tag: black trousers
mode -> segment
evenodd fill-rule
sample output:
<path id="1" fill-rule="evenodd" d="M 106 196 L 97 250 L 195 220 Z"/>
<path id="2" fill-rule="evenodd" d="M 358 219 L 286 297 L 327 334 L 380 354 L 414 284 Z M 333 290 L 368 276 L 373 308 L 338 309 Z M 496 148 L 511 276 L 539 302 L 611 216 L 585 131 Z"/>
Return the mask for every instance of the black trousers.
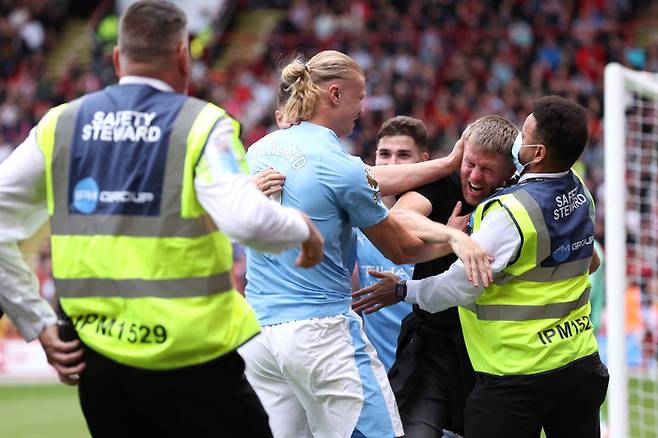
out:
<path id="1" fill-rule="evenodd" d="M 609 378 L 607 369 L 600 359 L 597 353 L 550 372 L 528 376 L 496 376 L 478 373 L 475 387 L 467 400 L 465 413 L 466 423 L 465 438 L 539 438 L 542 426 L 548 438 L 600 438 L 599 411 L 605 397 Z"/>
<path id="2" fill-rule="evenodd" d="M 403 320 L 396 355 L 396 360 L 389 373 L 389 379 L 397 401 L 406 438 L 442 438 L 444 429 L 464 435 L 464 407 L 468 396 L 475 383 L 475 375 L 469 359 L 459 324 L 438 329 L 430 325 L 413 312 Z"/>
<path id="3" fill-rule="evenodd" d="M 159 371 L 145 370 L 123 365 L 109 359 L 86 347 L 86 368 L 80 377 L 79 396 L 82 409 L 92 436 L 99 437 L 272 437 L 268 423 L 268 418 L 257 396 L 244 377 L 244 363 L 239 355 L 234 352 L 203 364 L 173 370 Z"/>

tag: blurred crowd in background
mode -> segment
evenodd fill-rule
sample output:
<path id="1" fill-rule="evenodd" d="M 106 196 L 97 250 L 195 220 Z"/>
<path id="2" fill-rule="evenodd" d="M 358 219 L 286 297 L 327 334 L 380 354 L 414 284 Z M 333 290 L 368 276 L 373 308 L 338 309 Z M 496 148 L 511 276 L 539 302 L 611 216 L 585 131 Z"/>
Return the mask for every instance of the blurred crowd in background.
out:
<path id="1" fill-rule="evenodd" d="M 598 205 L 596 236 L 603 245 L 603 69 L 608 62 L 618 62 L 631 68 L 658 72 L 658 38 L 643 39 L 642 28 L 648 19 L 658 16 L 650 1 L 632 0 L 413 0 L 245 0 L 235 2 L 234 15 L 251 8 L 273 8 L 272 19 L 279 21 L 263 42 L 267 48 L 256 58 L 218 68 L 217 58 L 234 31 L 231 24 L 220 33 L 212 26 L 191 37 L 193 65 L 190 93 L 221 105 L 243 124 L 242 140 L 247 147 L 274 127 L 273 114 L 280 68 L 296 55 L 307 59 L 321 49 L 338 49 L 355 58 L 367 73 L 366 111 L 351 137 L 343 141 L 347 150 L 373 164 L 377 130 L 383 121 L 397 114 L 411 115 L 424 121 L 429 129 L 431 156 L 438 157 L 448 153 L 468 123 L 485 114 L 504 114 L 520 127 L 537 97 L 555 93 L 578 101 L 589 111 L 591 139 L 578 165 Z M 79 37 L 93 39 L 92 60 L 86 66 L 73 61 L 59 78 L 46 74 L 49 55 L 57 46 L 68 16 L 92 16 L 90 3 L 59 0 L 0 1 L 0 162 L 15 148 L 50 107 L 115 82 L 110 53 L 116 39 L 117 21 L 111 2 L 104 1 L 101 15 L 93 17 L 93 32 Z M 47 247 L 39 255 L 36 269 L 46 295 L 52 294 Z M 658 297 L 657 282 L 638 285 L 640 303 L 645 296 Z M 236 279 L 239 288 L 243 283 L 243 252 L 237 247 Z M 643 276 L 656 279 L 655 262 Z M 637 226 L 655 226 L 655 220 Z M 630 271 L 647 267 L 628 266 Z"/>

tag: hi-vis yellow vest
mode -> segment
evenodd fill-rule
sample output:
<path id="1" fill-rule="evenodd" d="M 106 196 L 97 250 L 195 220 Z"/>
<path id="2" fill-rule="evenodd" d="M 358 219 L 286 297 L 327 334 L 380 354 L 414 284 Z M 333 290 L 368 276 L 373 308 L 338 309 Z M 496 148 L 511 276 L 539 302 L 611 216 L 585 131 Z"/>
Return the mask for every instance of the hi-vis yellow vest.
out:
<path id="1" fill-rule="evenodd" d="M 259 332 L 256 315 L 241 295 L 234 290 L 231 280 L 232 252 L 229 239 L 217 229 L 196 198 L 194 187 L 195 169 L 211 131 L 220 118 L 227 117 L 223 109 L 194 98 L 185 98 L 178 113 L 173 113 L 168 132 L 168 145 L 140 144 L 141 147 L 167 147 L 159 215 L 97 214 L 77 214 L 72 208 L 69 171 L 74 151 L 73 142 L 87 137 L 80 126 L 87 96 L 52 109 L 37 126 L 37 140 L 45 159 L 48 208 L 51 223 L 53 276 L 62 307 L 71 318 L 81 339 L 87 346 L 120 363 L 146 369 L 169 369 L 203 363 L 232 351 Z M 244 154 L 236 132 L 236 152 L 244 163 Z M 135 196 L 119 192 L 100 192 L 100 196 Z M 88 191 L 79 193 L 98 200 L 99 192 Z M 117 113 L 117 125 L 121 114 L 129 121 L 131 113 Z M 104 153 L 101 147 L 93 149 L 93 156 Z M 124 132 L 110 132 L 106 135 L 129 136 Z M 145 138 L 153 132 L 144 130 L 140 134 Z M 140 133 L 131 131 L 132 139 Z"/>
<path id="2" fill-rule="evenodd" d="M 473 305 L 459 308 L 460 319 L 470 359 L 475 371 L 496 375 L 527 375 L 554 370 L 598 351 L 590 317 L 589 293 L 590 289 L 588 274 L 593 244 L 593 204 L 587 189 L 571 171 L 566 177 L 533 181 L 505 190 L 499 195 L 479 205 L 473 215 L 473 231 L 477 231 L 484 217 L 496 209 L 505 209 L 512 218 L 521 235 L 522 243 L 519 254 L 495 279 Z"/>

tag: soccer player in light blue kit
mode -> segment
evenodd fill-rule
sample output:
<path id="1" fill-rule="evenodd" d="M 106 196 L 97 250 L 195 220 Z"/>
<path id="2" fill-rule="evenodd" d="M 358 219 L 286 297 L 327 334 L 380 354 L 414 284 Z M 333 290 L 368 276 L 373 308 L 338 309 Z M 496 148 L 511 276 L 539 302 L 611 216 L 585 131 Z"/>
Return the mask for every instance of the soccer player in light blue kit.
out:
<path id="1" fill-rule="evenodd" d="M 361 160 L 344 152 L 337 138 L 351 134 L 356 119 L 363 113 L 362 100 L 365 95 L 365 78 L 362 70 L 355 61 L 340 52 L 325 51 L 316 55 L 305 64 L 296 59 L 282 71 L 282 81 L 292 91 L 285 108 L 286 119 L 294 123 L 290 128 L 274 131 L 250 147 L 247 159 L 253 172 L 272 167 L 287 175 L 279 201 L 285 206 L 295 206 L 306 212 L 320 230 L 325 240 L 325 260 L 313 269 L 303 271 L 287 267 L 288 260 L 296 257 L 294 250 L 275 255 L 248 251 L 247 283 L 246 294 L 263 327 L 262 333 L 239 350 L 247 365 L 246 374 L 268 413 L 274 437 L 395 437 L 403 434 L 396 405 L 383 367 L 363 332 L 360 318 L 351 309 L 351 273 L 353 269 L 356 239 L 353 227 L 358 227 L 390 259 L 397 263 L 432 259 L 446 252 L 446 241 L 471 269 L 468 277 L 477 279 L 472 270 L 482 270 L 488 275 L 489 259 L 464 233 L 445 227 L 435 237 L 436 243 L 426 243 L 405 231 L 382 204 L 377 182 L 367 171 Z"/>
<path id="2" fill-rule="evenodd" d="M 376 166 L 416 163 L 428 160 L 427 143 L 428 135 L 426 127 L 421 120 L 405 116 L 396 116 L 384 122 L 377 135 L 378 141 L 375 162 Z M 361 315 L 364 321 L 364 331 L 376 350 L 379 358 L 388 372 L 394 361 L 401 322 L 412 310 L 412 305 L 402 301 L 374 313 Z M 380 280 L 370 274 L 370 270 L 382 272 L 392 272 L 402 279 L 411 280 L 414 264 L 397 265 L 386 258 L 367 238 L 361 231 L 357 229 L 357 255 L 358 289 L 369 286 Z M 389 209 L 395 204 L 395 196 L 385 196 L 382 201 Z"/>

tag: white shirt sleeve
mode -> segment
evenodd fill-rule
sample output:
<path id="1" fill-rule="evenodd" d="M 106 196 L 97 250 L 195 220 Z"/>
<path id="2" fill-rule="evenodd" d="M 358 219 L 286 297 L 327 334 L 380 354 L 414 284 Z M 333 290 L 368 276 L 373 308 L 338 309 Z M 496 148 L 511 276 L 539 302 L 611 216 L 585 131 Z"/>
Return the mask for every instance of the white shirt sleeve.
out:
<path id="1" fill-rule="evenodd" d="M 228 123 L 220 122 L 212 132 L 197 168 L 195 179 L 195 188 L 198 200 L 214 221 L 220 230 L 236 241 L 259 251 L 271 253 L 279 252 L 298 245 L 309 238 L 310 232 L 305 221 L 299 212 L 293 209 L 283 207 L 263 194 L 253 183 L 250 178 L 238 171 L 238 163 L 232 148 L 233 133 L 229 118 L 225 118 Z"/>
<path id="2" fill-rule="evenodd" d="M 407 280 L 407 296 L 405 301 L 414 304 L 418 304 L 421 309 L 434 313 L 453 307 L 473 303 L 485 291 L 482 286 L 476 287 L 467 279 L 463 263 L 458 259 L 448 270 L 438 275 L 419 280 Z M 497 209 L 486 215 L 482 222 L 480 229 L 471 236 L 482 248 L 486 252 L 496 258 L 491 264 L 492 273 L 498 273 L 504 269 L 521 248 L 521 238 L 519 231 L 506 210 L 502 209 Z"/>
<path id="3" fill-rule="evenodd" d="M 30 133 L 27 139 L 6 159 L 0 165 L 0 307 L 10 318 L 24 338 L 29 341 L 37 337 L 45 326 L 56 323 L 56 315 L 48 303 L 39 294 L 38 280 L 25 262 L 17 245 L 18 241 L 29 238 L 48 218 L 46 199 L 44 160 L 36 142 L 36 127 Z"/>

